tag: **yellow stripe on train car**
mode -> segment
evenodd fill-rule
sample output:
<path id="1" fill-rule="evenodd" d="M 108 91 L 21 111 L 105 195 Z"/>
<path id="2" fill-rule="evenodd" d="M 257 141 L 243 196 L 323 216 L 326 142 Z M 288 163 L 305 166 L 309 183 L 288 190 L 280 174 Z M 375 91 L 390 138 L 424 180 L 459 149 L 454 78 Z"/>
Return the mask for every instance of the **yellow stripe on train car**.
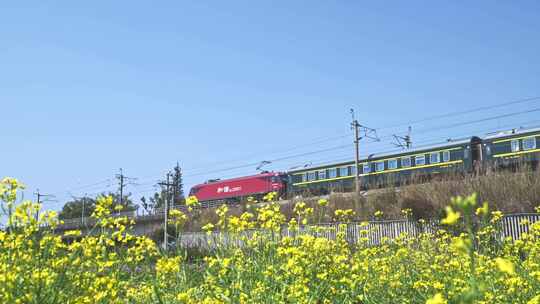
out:
<path id="1" fill-rule="evenodd" d="M 455 160 L 457 161 L 452 161 L 441 163 L 431 164 L 427 165 L 417 166 L 403 168 L 388 170 L 378 172 L 374 172 L 365 174 L 360 174 L 361 177 L 371 175 L 383 174 L 408 170 L 412 170 L 425 168 L 436 167 L 448 167 L 455 164 L 462 163 L 464 160 Z M 299 185 L 303 185 L 317 183 L 322 182 L 326 182 L 345 179 L 350 178 L 356 178 L 353 174 L 352 176 L 339 177 L 335 178 L 319 180 L 296 183 L 292 184 L 296 186 Z"/>
<path id="2" fill-rule="evenodd" d="M 522 154 L 527 154 L 531 153 L 540 152 L 540 149 L 535 149 L 531 150 L 528 150 L 516 152 L 506 153 L 501 154 L 493 155 L 494 158 L 506 157 L 524 155 Z"/>

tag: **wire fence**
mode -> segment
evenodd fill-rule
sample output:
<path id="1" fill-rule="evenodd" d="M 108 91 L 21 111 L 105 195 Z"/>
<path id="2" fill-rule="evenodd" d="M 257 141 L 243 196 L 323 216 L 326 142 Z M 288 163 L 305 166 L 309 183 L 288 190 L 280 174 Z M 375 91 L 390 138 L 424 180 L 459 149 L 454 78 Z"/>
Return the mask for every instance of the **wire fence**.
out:
<path id="1" fill-rule="evenodd" d="M 386 240 L 392 240 L 405 235 L 410 238 L 416 238 L 425 233 L 434 233 L 441 228 L 438 221 L 390 220 L 388 221 L 356 222 L 344 223 L 334 223 L 313 225 L 300 227 L 299 229 L 291 230 L 285 227 L 278 233 L 272 235 L 272 239 L 287 237 L 293 237 L 306 234 L 333 240 L 337 238 L 338 233 L 342 233 L 347 241 L 351 244 L 358 243 L 362 241 L 371 246 L 382 244 Z M 215 232 L 211 233 L 197 232 L 182 233 L 176 245 L 189 248 L 198 247 L 213 248 L 221 246 L 243 246 L 243 240 L 252 236 L 254 232 L 263 232 L 260 230 L 250 230 L 238 234 L 234 234 Z M 503 216 L 500 223 L 500 239 L 509 238 L 513 240 L 519 240 L 524 233 L 528 233 L 532 224 L 540 221 L 540 214 L 530 213 L 525 213 L 521 214 L 512 214 Z"/>
<path id="2" fill-rule="evenodd" d="M 379 245 L 385 240 L 392 240 L 404 235 L 415 238 L 424 233 L 433 233 L 440 229 L 438 221 L 419 221 L 404 219 L 400 220 L 387 220 L 363 222 L 335 223 L 323 223 L 315 225 L 302 226 L 294 230 L 290 230 L 284 225 L 279 233 L 273 233 L 272 238 L 292 237 L 304 234 L 308 234 L 333 240 L 337 237 L 338 233 L 342 233 L 347 241 L 352 244 L 363 241 L 370 245 Z M 262 230 L 253 229 L 237 234 L 229 234 L 225 232 L 214 232 L 209 234 L 205 232 L 182 232 L 174 245 L 191 248 L 196 247 L 242 246 L 244 237 L 250 237 L 254 232 L 267 233 Z M 531 224 L 540 221 L 540 214 L 536 213 L 505 214 L 500 221 L 500 238 L 510 238 L 514 240 L 520 239 L 524 233 L 529 233 Z M 127 217 L 134 220 L 139 227 L 134 230 L 138 234 L 150 234 L 163 225 L 163 212 L 145 215 L 137 215 L 135 211 L 114 213 L 112 217 Z M 93 227 L 97 222 L 92 218 L 65 219 L 59 230 L 80 229 L 86 227 Z M 186 206 L 174 206 L 181 210 Z"/>

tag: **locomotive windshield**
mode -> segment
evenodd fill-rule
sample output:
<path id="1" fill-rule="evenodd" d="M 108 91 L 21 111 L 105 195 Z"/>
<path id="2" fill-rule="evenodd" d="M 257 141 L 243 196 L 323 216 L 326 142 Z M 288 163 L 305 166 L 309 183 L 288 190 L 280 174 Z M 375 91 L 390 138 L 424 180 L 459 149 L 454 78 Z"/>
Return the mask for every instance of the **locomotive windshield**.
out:
<path id="1" fill-rule="evenodd" d="M 189 195 L 190 196 L 194 195 L 198 192 L 199 188 L 198 187 L 195 187 L 191 188 Z"/>

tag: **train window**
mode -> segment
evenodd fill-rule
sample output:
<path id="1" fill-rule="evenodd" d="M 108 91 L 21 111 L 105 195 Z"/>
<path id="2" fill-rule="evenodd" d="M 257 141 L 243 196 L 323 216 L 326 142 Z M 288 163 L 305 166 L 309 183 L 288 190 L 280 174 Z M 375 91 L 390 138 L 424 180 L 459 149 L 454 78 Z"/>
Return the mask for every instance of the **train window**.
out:
<path id="1" fill-rule="evenodd" d="M 348 173 L 348 169 L 347 167 L 343 167 L 339 169 L 340 171 L 340 176 L 342 177 L 350 175 Z"/>
<path id="2" fill-rule="evenodd" d="M 388 169 L 397 169 L 398 163 L 397 164 L 397 159 L 391 159 L 393 160 L 389 160 L 388 163 Z"/>
<path id="3" fill-rule="evenodd" d="M 336 168 L 332 168 L 330 169 L 329 170 L 329 178 L 336 178 L 337 176 L 337 170 Z"/>
<path id="4" fill-rule="evenodd" d="M 318 179 L 326 179 L 326 170 L 322 170 L 318 172 Z"/>
<path id="5" fill-rule="evenodd" d="M 302 181 L 302 182 L 306 182 L 308 180 L 307 176 L 309 175 L 306 173 L 305 173 L 301 175 Z"/>
<path id="6" fill-rule="evenodd" d="M 418 166 L 425 165 L 426 161 L 425 163 L 425 156 L 423 155 L 419 155 L 415 157 L 415 165 Z"/>
<path id="7" fill-rule="evenodd" d="M 371 168 L 369 163 L 365 163 L 367 164 L 363 164 L 363 172 L 364 174 L 369 173 L 371 172 Z"/>
<path id="8" fill-rule="evenodd" d="M 411 165 L 411 157 L 404 157 L 402 158 L 401 159 L 401 166 L 404 167 L 410 167 Z"/>
<path id="9" fill-rule="evenodd" d="M 378 172 L 384 171 L 385 167 L 384 165 L 384 161 L 380 161 L 382 162 L 376 162 L 375 164 L 377 173 Z"/>
<path id="10" fill-rule="evenodd" d="M 356 174 L 356 167 L 354 166 L 349 166 L 350 172 L 349 170 L 350 174 L 350 175 L 355 176 Z"/>
<path id="11" fill-rule="evenodd" d="M 515 152 L 519 151 L 520 147 L 519 149 L 519 140 L 517 139 L 513 139 L 515 140 L 511 140 L 511 151 L 514 152 Z"/>
<path id="12" fill-rule="evenodd" d="M 445 162 L 451 161 L 450 160 L 450 151 L 443 151 L 442 157 L 442 161 Z"/>
<path id="13" fill-rule="evenodd" d="M 308 181 L 312 181 L 316 179 L 315 172 L 310 172 L 308 173 L 307 174 L 307 179 Z"/>
<path id="14" fill-rule="evenodd" d="M 440 157 L 439 152 L 434 152 L 436 153 L 430 153 L 430 163 L 439 163 L 440 161 Z"/>
<path id="15" fill-rule="evenodd" d="M 536 149 L 536 138 L 534 137 L 529 137 L 524 139 L 523 140 L 523 149 L 526 150 Z"/>

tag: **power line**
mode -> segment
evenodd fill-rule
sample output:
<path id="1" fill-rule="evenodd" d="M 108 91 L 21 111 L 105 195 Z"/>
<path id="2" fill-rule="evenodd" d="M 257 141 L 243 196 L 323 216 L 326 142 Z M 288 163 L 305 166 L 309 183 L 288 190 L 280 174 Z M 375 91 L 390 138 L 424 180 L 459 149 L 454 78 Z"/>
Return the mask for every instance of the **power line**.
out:
<path id="1" fill-rule="evenodd" d="M 110 183 L 111 181 L 110 177 L 109 179 L 108 179 L 94 183 L 85 185 L 79 186 L 72 188 L 71 187 L 68 191 L 78 190 L 87 188 L 99 185 L 106 183 Z"/>
<path id="2" fill-rule="evenodd" d="M 346 148 L 350 148 L 350 145 L 340 145 L 342 146 L 338 146 L 320 150 L 303 153 L 290 156 L 283 157 L 270 160 L 272 162 L 278 162 L 289 159 L 305 156 L 329 151 L 338 150 Z M 231 167 L 227 168 L 213 170 L 205 172 L 197 173 L 195 174 L 185 175 L 185 177 L 190 177 L 202 175 L 212 173 L 216 173 L 220 172 L 227 171 L 249 167 L 253 167 L 259 164 L 259 162 L 255 163 L 252 163 L 244 165 Z"/>
<path id="3" fill-rule="evenodd" d="M 540 97 L 530 97 L 532 98 L 521 99 L 489 106 L 480 107 L 467 110 L 432 116 L 417 120 L 410 121 L 406 123 L 397 124 L 378 128 L 377 130 L 383 130 L 400 126 L 408 125 L 412 125 L 428 121 L 477 112 L 518 104 L 534 101 L 539 101 Z M 540 111 L 540 108 L 530 110 L 506 114 L 482 119 L 447 125 L 431 128 L 423 129 L 414 133 L 417 134 L 439 131 L 465 125 L 503 118 Z M 340 150 L 351 146 L 348 145 L 313 151 L 292 155 L 277 158 L 271 161 L 276 162 L 316 154 L 332 151 L 333 149 Z M 202 172 L 198 172 L 185 176 L 190 177 L 239 169 L 256 166 L 260 161 L 251 163 Z M 314 141 L 283 150 L 279 153 L 286 151 L 290 151 L 305 147 L 344 138 L 350 135 L 338 135 L 340 136 L 323 137 Z M 94 183 L 74 187 L 68 190 L 78 190 L 96 186 L 104 183 L 111 182 L 111 178 Z M 187 169 L 186 172 L 201 170 L 210 166 L 204 166 L 199 168 Z M 387 139 L 394 135 L 388 135 L 380 138 Z M 262 153 L 251 154 L 254 156 L 260 155 Z M 221 161 L 215 163 L 220 164 L 225 162 Z M 273 150 L 272 155 L 278 150 Z M 369 145 L 374 143 L 365 143 Z M 248 158 L 246 157 L 237 160 Z"/>
<path id="4" fill-rule="evenodd" d="M 422 130 L 414 133 L 424 133 L 444 130 L 462 126 L 465 125 L 473 124 L 492 120 L 520 115 L 540 111 L 540 107 L 532 110 L 523 111 L 500 115 L 474 120 L 462 122 L 454 124 L 436 127 Z M 341 149 L 349 147 L 349 145 L 345 145 L 337 147 L 315 151 L 308 152 L 299 154 L 275 159 L 269 161 L 276 162 L 293 158 L 315 154 L 322 152 L 326 152 L 330 150 L 336 149 Z M 186 177 L 190 177 L 212 173 L 216 173 L 221 172 L 237 169 L 256 166 L 260 162 L 243 165 L 220 169 L 194 174 L 186 175 Z M 380 137 L 381 141 L 383 139 L 393 138 L 394 134 Z M 470 111 L 480 111 L 489 107 L 483 107 L 481 108 L 474 109 Z M 455 115 L 463 112 L 457 112 L 446 115 L 448 116 Z M 536 98 L 527 99 L 526 101 L 528 101 L 536 99 L 540 99 L 540 97 Z M 444 115 L 435 116 L 438 118 L 442 117 Z M 518 102 L 523 102 L 526 100 L 515 101 Z"/>
<path id="5" fill-rule="evenodd" d="M 405 123 L 401 123 L 380 128 L 377 129 L 379 130 L 393 128 L 403 126 L 413 125 L 419 123 L 430 121 L 437 119 L 446 118 L 456 116 L 488 110 L 499 108 L 512 105 L 524 103 L 531 101 L 540 101 L 540 96 L 533 97 L 514 100 L 493 105 L 489 106 L 484 106 L 466 110 L 454 112 L 438 115 L 428 117 L 417 120 L 410 121 Z"/>
<path id="6" fill-rule="evenodd" d="M 338 156 L 326 157 L 308 161 L 307 160 L 301 163 L 310 163 L 310 167 L 315 167 L 328 164 L 343 162 L 353 162 L 352 158 L 350 157 L 350 153 Z M 448 140 L 442 140 L 440 136 L 425 138 L 419 141 L 416 141 L 417 144 L 423 144 L 415 147 L 416 148 L 423 148 L 428 147 L 433 145 L 442 144 L 448 143 Z M 403 150 L 397 149 L 378 149 L 368 154 L 362 155 L 362 159 L 366 157 L 370 154 L 383 154 L 395 152 L 403 152 Z M 470 131 L 465 134 L 451 136 L 454 138 L 457 138 L 465 136 L 472 136 L 479 133 L 486 132 L 493 132 L 489 129 L 484 128 L 477 131 Z M 278 171 L 289 171 L 289 168 L 293 165 L 298 165 L 298 161 L 294 163 L 291 163 L 281 166 L 282 169 L 278 169 Z M 540 123 L 540 120 L 534 120 L 526 122 L 521 126 L 525 126 L 531 123 Z M 224 176 L 227 178 L 235 176 L 250 173 L 237 173 L 229 176 Z M 514 126 L 514 124 L 509 124 L 501 127 L 504 128 Z"/>
<path id="7" fill-rule="evenodd" d="M 429 128 L 423 129 L 417 132 L 416 133 L 416 134 L 420 133 L 420 134 L 424 133 L 433 132 L 449 129 L 466 125 L 476 124 L 479 123 L 489 121 L 515 116 L 531 113 L 540 111 L 540 108 L 536 108 L 534 109 L 511 113 L 500 115 L 490 117 L 486 118 L 463 122 L 441 126 L 433 128 Z"/>
<path id="8" fill-rule="evenodd" d="M 293 151 L 305 147 L 319 144 L 349 137 L 351 135 L 345 135 L 335 136 L 329 137 L 327 136 L 316 139 L 308 143 L 295 146 L 291 148 L 280 150 L 274 150 L 265 155 L 269 155 Z M 261 156 L 261 151 L 257 153 L 254 153 L 244 157 L 231 160 L 225 160 L 207 163 L 203 166 L 188 168 L 190 167 L 184 169 L 184 173 L 185 171 L 189 172 L 202 170 L 213 167 L 217 164 L 228 163 L 232 163 L 255 157 Z M 149 175 L 144 177 L 139 180 L 143 180 L 153 179 L 158 177 L 158 175 Z M 255 166 L 261 163 L 261 161 L 256 161 L 258 162 L 251 163 L 244 166 Z M 201 172 L 202 175 L 206 172 Z M 167 172 L 165 170 L 163 173 Z M 264 151 L 264 153 L 268 151 Z"/>
<path id="9" fill-rule="evenodd" d="M 460 126 L 469 125 L 489 121 L 521 115 L 540 111 L 540 108 L 534 108 L 534 109 L 523 111 L 516 112 L 489 117 L 480 119 L 465 121 L 457 123 L 447 125 L 431 127 L 423 129 L 419 131 L 414 131 L 413 134 L 424 134 L 424 133 L 440 131 L 457 127 L 462 127 Z M 390 134 L 392 135 L 387 135 L 380 137 L 381 140 L 386 139 L 391 139 L 396 134 Z"/>
<path id="10" fill-rule="evenodd" d="M 403 126 L 408 126 L 412 125 L 437 119 L 452 117 L 471 113 L 494 109 L 512 105 L 524 103 L 532 101 L 540 101 L 540 96 L 534 97 L 514 100 L 489 106 L 484 106 L 466 110 L 437 115 L 402 123 L 376 128 L 377 131 Z M 271 154 L 287 152 L 298 149 L 303 147 L 322 143 L 334 140 L 348 137 L 350 135 L 339 135 L 341 136 L 326 137 L 322 137 L 311 142 L 280 151 L 274 150 Z M 77 190 L 96 185 L 108 182 L 110 182 L 110 178 L 106 180 L 91 184 L 73 188 L 70 190 Z M 210 163 L 205 166 L 196 168 L 187 168 L 186 171 L 194 171 L 204 169 L 213 165 L 222 163 L 225 161 L 218 161 L 220 162 Z M 262 153 L 255 153 L 248 156 L 228 161 L 226 162 L 234 162 L 259 155 Z M 390 138 L 394 134 L 382 137 L 381 140 Z M 245 167 L 252 166 L 257 166 L 252 164 L 247 164 Z M 245 166 L 237 166 L 232 168 L 234 169 L 239 167 L 243 167 Z M 492 119 L 502 118 L 500 116 Z M 206 172 L 202 172 L 199 174 L 206 174 Z M 143 180 L 146 180 L 144 176 Z"/>
<path id="11" fill-rule="evenodd" d="M 419 146 L 415 146 L 415 149 L 430 147 L 430 146 L 442 144 L 450 144 L 449 140 L 442 140 L 438 137 L 433 137 L 424 139 L 415 143 L 420 143 L 423 144 Z M 320 162 L 314 161 L 312 166 L 315 167 L 323 165 L 328 164 L 343 162 L 352 162 L 353 160 L 350 156 L 346 158 L 344 154 L 342 158 L 336 159 L 336 158 L 317 160 Z M 450 137 L 452 138 L 471 137 L 479 133 L 488 133 L 496 131 L 494 130 L 488 130 L 484 128 L 484 129 L 477 131 L 470 131 L 465 134 L 463 133 L 460 135 Z M 395 152 L 402 152 L 404 150 L 394 149 L 392 150 L 379 150 L 369 153 L 377 155 Z M 532 120 L 520 125 L 524 128 L 529 128 L 534 127 L 528 124 L 535 123 L 540 123 L 540 120 Z M 501 127 L 503 128 L 511 127 L 515 124 L 508 124 Z M 369 155 L 363 155 L 364 158 Z M 341 157 L 340 155 L 336 157 Z"/>
<path id="12" fill-rule="evenodd" d="M 540 109 L 534 109 L 530 110 L 501 115 L 480 119 L 469 121 L 462 122 L 454 124 L 436 127 L 422 130 L 417 133 L 425 133 L 435 131 L 439 131 L 449 129 L 460 126 L 497 119 L 534 112 L 540 111 Z M 332 151 L 345 149 L 350 147 L 350 145 L 340 145 L 340 146 L 297 154 L 278 158 L 270 160 L 272 162 L 279 162 L 285 160 L 292 159 L 315 154 Z M 191 177 L 204 175 L 208 174 L 215 173 L 230 171 L 244 168 L 253 167 L 261 163 L 259 162 L 255 162 L 242 165 L 229 167 L 213 170 L 185 175 L 185 177 Z M 390 138 L 390 135 L 381 137 L 382 138 Z M 425 140 L 422 142 L 426 142 Z"/>
<path id="13" fill-rule="evenodd" d="M 418 133 L 426 133 L 432 131 L 439 131 L 449 129 L 460 126 L 493 120 L 508 117 L 529 113 L 536 112 L 540 111 L 540 108 L 534 109 L 525 111 L 517 112 L 501 115 L 480 119 L 462 122 L 460 123 L 433 128 L 423 130 Z M 230 171 L 236 169 L 254 166 L 255 163 L 246 165 L 233 167 L 231 168 L 225 168 L 217 170 L 213 170 L 208 172 L 204 172 L 196 174 L 186 175 L 189 176 L 195 176 L 226 171 Z M 324 149 L 322 150 L 309 152 L 291 156 L 289 156 L 274 160 L 274 162 L 282 160 L 295 158 L 308 155 L 315 154 L 322 152 L 326 152 L 331 149 Z M 349 145 L 346 145 L 339 147 L 340 149 L 349 147 Z M 390 138 L 390 134 L 389 136 L 380 137 L 383 138 Z M 378 150 L 377 153 L 381 153 Z M 425 140 L 422 142 L 426 142 Z"/>

